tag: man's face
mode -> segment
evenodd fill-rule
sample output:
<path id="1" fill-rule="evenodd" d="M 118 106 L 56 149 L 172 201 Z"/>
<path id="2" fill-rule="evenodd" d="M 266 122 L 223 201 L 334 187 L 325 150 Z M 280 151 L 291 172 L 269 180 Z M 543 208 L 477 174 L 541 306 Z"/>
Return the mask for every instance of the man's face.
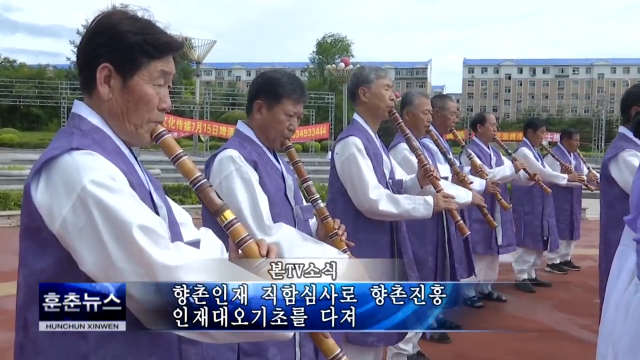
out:
<path id="1" fill-rule="evenodd" d="M 497 132 L 497 121 L 494 115 L 492 114 L 487 114 L 487 120 L 485 124 L 483 125 L 478 126 L 478 134 L 488 139 L 491 139 Z"/>
<path id="2" fill-rule="evenodd" d="M 104 81 L 111 84 L 109 94 L 103 95 L 101 101 L 105 101 L 105 115 L 110 126 L 119 137 L 130 147 L 136 147 L 145 146 L 151 143 L 151 132 L 158 125 L 163 123 L 166 114 L 171 108 L 171 102 L 169 95 L 175 70 L 175 66 L 172 56 L 152 62 L 140 70 L 132 79 L 125 83 L 115 72 L 110 71 Z"/>
<path id="3" fill-rule="evenodd" d="M 365 106 L 369 110 L 371 114 L 377 114 L 380 120 L 388 119 L 389 110 L 395 108 L 395 104 L 396 98 L 393 89 L 393 83 L 390 78 L 385 77 L 374 82 L 369 89 L 364 87 L 359 90 L 360 99 L 362 106 Z"/>
<path id="4" fill-rule="evenodd" d="M 421 136 L 425 134 L 427 127 L 431 125 L 432 119 L 432 111 L 433 111 L 430 100 L 421 96 L 413 106 L 406 110 L 406 120 L 408 124 L 413 130 L 417 132 L 416 136 Z"/>
<path id="5" fill-rule="evenodd" d="M 303 116 L 304 107 L 304 103 L 297 102 L 289 99 L 285 99 L 280 103 L 271 107 L 261 101 L 257 101 L 254 105 L 254 110 L 252 117 L 257 125 L 254 129 L 258 136 L 265 144 L 269 149 L 276 150 L 280 149 L 284 140 L 290 139 L 296 131 Z"/>
<path id="6" fill-rule="evenodd" d="M 566 149 L 568 152 L 572 153 L 578 150 L 580 145 L 580 138 L 579 134 L 575 134 L 571 139 L 566 139 L 563 141 L 563 145 Z"/>
<path id="7" fill-rule="evenodd" d="M 534 147 L 538 147 L 541 146 L 541 145 L 546 133 L 546 127 L 542 126 L 544 127 L 542 127 L 536 131 L 534 131 L 530 129 L 527 131 L 527 137 L 528 139 Z"/>
<path id="8" fill-rule="evenodd" d="M 448 131 L 453 128 L 454 128 L 458 121 L 458 112 L 456 103 L 453 101 L 449 101 L 440 109 L 435 109 L 433 117 L 437 127 L 441 128 L 440 130 L 444 131 Z"/>

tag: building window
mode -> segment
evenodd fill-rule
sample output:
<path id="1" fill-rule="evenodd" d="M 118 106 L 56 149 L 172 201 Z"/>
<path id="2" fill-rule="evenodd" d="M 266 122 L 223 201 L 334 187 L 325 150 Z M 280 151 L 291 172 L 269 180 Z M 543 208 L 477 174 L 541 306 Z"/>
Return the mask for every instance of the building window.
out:
<path id="1" fill-rule="evenodd" d="M 487 107 L 485 106 L 480 106 L 480 112 L 486 112 Z"/>
<path id="2" fill-rule="evenodd" d="M 535 87 L 535 80 L 529 80 L 528 85 L 530 87 Z"/>
<path id="3" fill-rule="evenodd" d="M 469 114 L 473 114 L 474 112 L 474 107 L 472 105 L 468 105 L 467 108 L 467 113 Z"/>
<path id="4" fill-rule="evenodd" d="M 579 98 L 579 97 L 578 93 L 572 93 L 571 96 L 573 100 L 578 100 Z"/>
<path id="5" fill-rule="evenodd" d="M 511 87 L 505 87 L 504 89 L 504 93 L 507 94 L 511 94 Z"/>
<path id="6" fill-rule="evenodd" d="M 248 89 L 250 88 L 251 82 L 252 81 L 248 81 L 246 82 L 245 83 L 245 88 Z"/>
<path id="7" fill-rule="evenodd" d="M 550 68 L 548 67 L 543 67 L 543 74 L 550 74 Z"/>
<path id="8" fill-rule="evenodd" d="M 550 87 L 550 82 L 548 80 L 544 80 L 546 81 L 543 81 L 543 87 L 548 88 Z"/>
<path id="9" fill-rule="evenodd" d="M 218 81 L 220 82 L 217 82 L 217 88 L 222 88 L 224 87 L 224 83 L 222 81 Z"/>
<path id="10" fill-rule="evenodd" d="M 542 93 L 542 99 L 544 100 L 548 100 L 549 98 L 549 94 L 547 93 Z"/>
<path id="11" fill-rule="evenodd" d="M 597 94 L 604 94 L 605 92 L 604 87 L 597 87 Z"/>
<path id="12" fill-rule="evenodd" d="M 530 76 L 536 76 L 536 73 L 537 71 L 535 67 L 529 67 L 529 72 Z"/>
<path id="13" fill-rule="evenodd" d="M 474 87 L 474 80 L 468 80 L 467 82 L 467 86 L 470 87 Z"/>
<path id="14" fill-rule="evenodd" d="M 564 90 L 565 86 L 565 81 L 563 80 L 558 80 L 557 83 L 558 90 Z"/>
<path id="15" fill-rule="evenodd" d="M 509 120 L 511 117 L 510 112 L 509 114 L 508 112 L 504 114 L 504 118 L 507 120 Z"/>
<path id="16" fill-rule="evenodd" d="M 499 93 L 495 92 L 493 94 L 493 99 L 499 99 Z"/>
<path id="17" fill-rule="evenodd" d="M 560 100 L 564 100 L 564 94 L 559 93 L 558 95 L 557 93 L 557 99 Z"/>
<path id="18" fill-rule="evenodd" d="M 518 87 L 522 87 L 523 85 L 523 81 L 521 80 L 517 80 L 517 85 Z"/>
<path id="19" fill-rule="evenodd" d="M 233 71 L 232 70 L 228 70 L 227 74 L 229 75 L 226 75 L 230 77 L 233 76 Z"/>
<path id="20" fill-rule="evenodd" d="M 518 67 L 517 70 L 517 74 L 523 74 L 523 67 Z"/>
<path id="21" fill-rule="evenodd" d="M 481 87 L 486 88 L 488 85 L 488 81 L 486 80 L 481 80 Z"/>
<path id="22" fill-rule="evenodd" d="M 486 67 L 482 67 L 481 70 L 481 74 L 487 74 L 488 72 L 488 68 Z"/>
<path id="23" fill-rule="evenodd" d="M 590 109 L 587 107 L 585 107 L 583 111 L 584 114 L 590 114 Z"/>
<path id="24" fill-rule="evenodd" d="M 578 114 L 578 107 L 576 106 L 572 106 L 570 110 L 570 113 L 573 114 Z"/>
<path id="25" fill-rule="evenodd" d="M 235 76 L 235 80 L 236 82 L 240 82 L 242 80 L 241 76 Z"/>
<path id="26" fill-rule="evenodd" d="M 604 75 L 606 74 L 602 73 L 598 73 L 597 76 L 597 80 L 604 80 L 605 76 Z"/>
<path id="27" fill-rule="evenodd" d="M 616 87 L 616 82 L 615 80 L 611 80 L 610 83 L 610 87 Z"/>
<path id="28" fill-rule="evenodd" d="M 472 93 L 468 93 L 467 95 L 467 99 L 472 100 L 474 99 L 474 94 Z"/>
<path id="29" fill-rule="evenodd" d="M 586 67 L 585 69 L 585 73 L 587 74 L 591 74 L 592 72 L 592 68 L 590 67 Z"/>
<path id="30" fill-rule="evenodd" d="M 504 107 L 505 106 L 509 106 L 511 105 L 511 101 L 507 99 L 503 100 Z"/>
<path id="31" fill-rule="evenodd" d="M 572 70 L 572 75 L 579 75 L 580 71 L 579 72 L 579 67 L 573 67 Z"/>
<path id="32" fill-rule="evenodd" d="M 400 81 L 396 81 L 395 84 L 395 89 L 399 91 L 403 91 L 402 90 L 401 82 Z"/>
<path id="33" fill-rule="evenodd" d="M 498 113 L 499 111 L 499 107 L 494 105 L 493 107 L 492 105 L 492 112 L 494 113 Z"/>
<path id="34" fill-rule="evenodd" d="M 615 101 L 615 95 L 610 95 L 610 101 Z"/>
<path id="35" fill-rule="evenodd" d="M 505 80 L 511 80 L 511 76 L 512 78 L 511 74 L 505 74 Z"/>
<path id="36" fill-rule="evenodd" d="M 413 83 L 411 82 L 407 82 L 406 81 L 405 86 L 407 90 L 409 89 L 412 89 L 413 87 Z"/>
<path id="37" fill-rule="evenodd" d="M 498 80 L 494 80 L 493 83 L 493 87 L 499 87 L 499 82 Z"/>
<path id="38" fill-rule="evenodd" d="M 488 95 L 487 92 L 482 92 L 481 95 L 481 99 L 488 99 Z"/>
<path id="39" fill-rule="evenodd" d="M 584 100 L 591 100 L 591 95 L 589 94 L 585 94 L 584 96 Z"/>
<path id="40" fill-rule="evenodd" d="M 216 72 L 216 76 L 219 77 L 223 77 L 223 71 L 221 70 L 217 70 Z"/>
<path id="41" fill-rule="evenodd" d="M 566 72 L 566 68 L 562 67 L 558 68 L 557 69 L 557 74 L 565 74 Z"/>
<path id="42" fill-rule="evenodd" d="M 533 93 L 528 93 L 528 98 L 531 99 L 535 99 L 535 94 Z"/>
<path id="43" fill-rule="evenodd" d="M 573 80 L 572 83 L 572 87 L 579 87 L 579 80 Z"/>
<path id="44" fill-rule="evenodd" d="M 612 74 L 616 74 L 617 70 L 617 68 L 615 67 L 611 67 L 610 69 L 610 73 Z"/>
<path id="45" fill-rule="evenodd" d="M 210 70 L 204 70 L 200 73 L 202 73 L 202 76 L 207 77 L 211 77 L 213 74 L 214 73 Z"/>
<path id="46" fill-rule="evenodd" d="M 468 74 L 473 74 L 475 73 L 475 69 L 474 67 L 470 67 L 469 69 L 468 67 Z"/>
<path id="47" fill-rule="evenodd" d="M 246 72 L 246 76 L 249 77 L 251 77 L 251 72 L 252 74 L 251 70 L 247 70 Z"/>
<path id="48" fill-rule="evenodd" d="M 623 67 L 623 74 L 630 74 L 630 67 Z"/>
<path id="49" fill-rule="evenodd" d="M 493 73 L 496 74 L 500 74 L 500 68 L 498 67 L 494 67 L 493 69 Z"/>
<path id="50" fill-rule="evenodd" d="M 591 88 L 591 80 L 586 80 L 585 83 L 585 88 Z"/>
<path id="51" fill-rule="evenodd" d="M 623 88 L 628 88 L 630 85 L 629 80 L 623 80 L 622 84 Z"/>
<path id="52" fill-rule="evenodd" d="M 417 88 L 423 89 L 426 88 L 426 82 L 422 81 L 419 81 L 415 83 L 416 87 Z"/>

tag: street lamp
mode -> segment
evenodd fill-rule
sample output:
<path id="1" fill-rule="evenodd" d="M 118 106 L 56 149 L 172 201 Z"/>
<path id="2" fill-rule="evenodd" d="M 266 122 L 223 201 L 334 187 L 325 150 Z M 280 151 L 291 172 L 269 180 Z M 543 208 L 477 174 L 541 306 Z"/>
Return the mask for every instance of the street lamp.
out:
<path id="1" fill-rule="evenodd" d="M 348 57 L 342 57 L 337 64 L 331 64 L 326 66 L 326 70 L 332 74 L 342 83 L 343 97 L 343 125 L 342 129 L 346 128 L 348 124 L 348 106 L 347 89 L 350 76 L 353 71 L 360 66 L 358 65 L 353 65 Z"/>

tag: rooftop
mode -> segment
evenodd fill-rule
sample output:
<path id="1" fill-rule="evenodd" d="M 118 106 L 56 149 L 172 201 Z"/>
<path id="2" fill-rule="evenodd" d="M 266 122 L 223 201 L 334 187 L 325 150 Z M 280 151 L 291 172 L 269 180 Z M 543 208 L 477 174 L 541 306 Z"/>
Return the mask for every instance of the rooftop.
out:
<path id="1" fill-rule="evenodd" d="M 573 59 L 491 59 L 465 59 L 463 61 L 463 66 L 497 66 L 501 65 L 542 66 L 546 65 L 553 66 L 572 66 L 609 65 L 640 65 L 640 58 L 595 58 Z"/>

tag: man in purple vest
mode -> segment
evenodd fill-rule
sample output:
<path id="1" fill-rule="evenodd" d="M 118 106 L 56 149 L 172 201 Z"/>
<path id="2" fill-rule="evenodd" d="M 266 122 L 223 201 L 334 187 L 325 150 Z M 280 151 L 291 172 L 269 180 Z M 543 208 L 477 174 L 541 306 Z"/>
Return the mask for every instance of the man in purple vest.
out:
<path id="1" fill-rule="evenodd" d="M 451 219 L 445 212 L 441 212 L 428 219 L 406 221 L 407 230 L 412 247 L 420 280 L 425 282 L 444 281 L 458 281 L 462 278 L 469 278 L 473 273 L 473 263 L 468 241 L 458 235 Z M 403 94 L 400 104 L 400 114 L 406 126 L 418 140 L 426 136 L 426 129 L 431 123 L 431 115 L 432 111 L 429 94 L 418 90 L 412 90 Z M 389 147 L 389 153 L 391 157 L 402 169 L 406 174 L 415 174 L 418 170 L 415 156 L 408 146 L 402 134 L 398 132 Z M 455 200 L 460 209 L 472 205 L 486 206 L 482 196 L 441 178 L 440 184 L 446 192 L 455 196 Z M 426 335 L 429 340 L 441 343 L 450 343 L 451 339 L 446 332 L 434 332 Z M 398 344 L 388 349 L 388 354 L 398 352 L 404 347 L 408 348 L 415 343 L 414 339 L 408 337 Z M 422 142 L 418 141 L 423 154 L 430 164 L 437 164 L 431 152 L 427 150 Z M 434 328 L 438 328 L 438 321 L 435 321 Z M 419 338 L 422 334 L 413 335 Z"/>
<path id="2" fill-rule="evenodd" d="M 486 181 L 470 174 L 471 169 L 462 167 L 458 160 L 454 155 L 446 139 L 446 137 L 455 126 L 459 119 L 459 114 L 455 100 L 450 96 L 445 94 L 442 94 L 432 97 L 433 114 L 432 129 L 443 145 L 447 153 L 456 163 L 456 165 L 469 177 L 471 189 L 478 194 L 491 193 L 499 191 L 499 184 L 493 180 Z M 421 140 L 436 160 L 440 173 L 443 177 L 452 181 L 458 183 L 459 179 L 453 175 L 452 169 L 444 156 L 430 137 L 426 137 Z M 475 291 L 475 286 L 465 286 L 461 287 L 464 291 L 464 305 L 474 308 L 483 308 L 484 304 L 478 297 Z M 472 272 L 468 277 L 461 277 L 460 280 L 468 282 L 474 280 Z M 466 220 L 466 208 L 461 216 Z M 474 241 L 472 240 L 466 239 L 464 241 Z"/>
<path id="3" fill-rule="evenodd" d="M 558 249 L 558 234 L 555 217 L 555 212 L 552 195 L 544 192 L 538 185 L 524 186 L 512 184 L 512 206 L 517 250 L 512 264 L 516 278 L 515 285 L 517 289 L 526 293 L 536 293 L 535 287 L 551 287 L 552 284 L 537 277 L 535 269 L 541 262 L 545 251 L 553 252 Z M 577 182 L 585 179 L 581 175 L 573 174 L 567 175 L 553 171 L 544 163 L 543 158 L 537 149 L 541 144 L 546 131 L 546 125 L 541 119 L 531 118 L 524 124 L 523 131 L 524 139 L 514 153 L 533 174 L 537 174 L 545 184 L 565 186 L 567 182 Z"/>
<path id="4" fill-rule="evenodd" d="M 582 184 L 569 182 L 564 186 L 552 185 L 551 187 L 556 216 L 556 221 L 559 238 L 559 247 L 556 252 L 546 252 L 547 263 L 545 271 L 557 274 L 565 274 L 569 271 L 578 271 L 582 268 L 571 261 L 571 255 L 576 242 L 580 237 L 580 229 L 582 214 Z M 587 168 L 576 153 L 580 144 L 580 136 L 577 131 L 570 129 L 562 129 L 560 136 L 560 141 L 552 150 L 554 154 L 575 172 L 582 175 L 592 183 L 598 180 L 597 175 L 588 172 Z M 547 166 L 555 172 L 568 172 L 568 169 L 562 169 L 561 165 L 549 153 L 544 159 Z"/>
<path id="5" fill-rule="evenodd" d="M 610 270 L 625 225 L 622 219 L 630 213 L 629 205 L 629 196 L 634 175 L 640 163 L 640 141 L 633 136 L 632 128 L 633 124 L 632 120 L 635 116 L 640 114 L 640 84 L 635 84 L 626 91 L 621 100 L 620 107 L 622 122 L 617 134 L 605 153 L 601 167 L 600 206 L 599 278 L 599 292 L 601 309 L 604 301 L 604 297 Z"/>
<path id="6" fill-rule="evenodd" d="M 597 348 L 596 360 L 606 360 L 629 359 L 638 357 L 640 347 L 635 334 L 640 333 L 640 308 L 638 301 L 640 294 L 640 231 L 640 169 L 638 169 L 632 182 L 629 203 L 630 214 L 623 218 L 625 226 L 610 270 L 600 322 Z M 640 111 L 632 118 L 630 127 L 633 131 L 634 139 L 640 139 Z"/>
<path id="7" fill-rule="evenodd" d="M 393 83 L 386 69 L 362 66 L 353 72 L 348 87 L 348 97 L 356 109 L 351 124 L 341 132 L 335 143 L 331 161 L 327 206 L 332 214 L 342 220 L 351 234 L 356 234 L 361 242 L 351 250 L 355 258 L 370 259 L 398 259 L 404 274 L 402 278 L 411 281 L 420 280 L 404 221 L 429 218 L 444 210 L 457 208 L 452 195 L 442 194 L 427 196 L 429 182 L 425 172 L 408 176 L 389 155 L 377 134 L 380 125 L 389 118 L 388 111 L 395 106 Z M 344 349 L 350 360 L 380 360 L 385 347 L 396 345 L 412 333 L 347 333 Z M 415 348 L 403 353 L 396 353 L 394 358 L 425 359 L 424 355 L 415 355 Z"/>
<path id="8" fill-rule="evenodd" d="M 308 95 L 303 81 L 293 73 L 283 70 L 264 71 L 253 80 L 248 91 L 246 108 L 247 120 L 238 122 L 233 136 L 205 163 L 205 174 L 210 180 L 217 192 L 234 211 L 238 218 L 252 234 L 278 246 L 282 258 L 313 259 L 348 258 L 331 245 L 327 234 L 314 216 L 313 207 L 305 202 L 298 185 L 298 180 L 289 163 L 282 161 L 276 151 L 281 149 L 282 143 L 294 134 L 303 116 L 303 108 Z M 308 359 L 313 360 L 321 356 L 307 333 L 297 333 L 290 342 L 271 342 L 248 344 L 220 345 L 216 353 L 229 359 L 248 360 L 260 359 L 265 355 L 282 360 Z M 219 236 L 224 236 L 224 231 L 212 214 L 203 206 L 203 225 L 210 228 Z M 346 242 L 345 227 L 335 218 L 335 227 Z"/>
<path id="9" fill-rule="evenodd" d="M 471 242 L 476 274 L 471 280 L 481 282 L 474 287 L 481 301 L 507 302 L 506 297 L 493 289 L 491 284 L 497 280 L 499 271 L 499 259 L 500 255 L 512 253 L 516 250 L 516 238 L 512 211 L 503 209 L 497 202 L 495 193 L 488 193 L 483 194 L 489 212 L 498 225 L 497 229 L 492 229 L 488 224 L 477 208 L 470 207 L 467 211 L 471 236 Z M 520 161 L 513 163 L 491 146 L 494 136 L 497 132 L 497 119 L 493 114 L 481 112 L 475 115 L 470 122 L 470 127 L 474 134 L 473 140 L 466 146 L 469 150 L 479 161 L 488 178 L 500 183 L 499 188 L 499 193 L 505 201 L 509 201 L 510 197 L 506 183 L 510 183 L 527 186 L 532 184 L 525 173 L 520 170 L 525 166 Z M 471 162 L 467 155 L 460 153 L 460 161 L 465 168 L 471 168 Z"/>
<path id="10" fill-rule="evenodd" d="M 38 332 L 39 309 L 38 282 L 70 282 L 74 283 L 147 281 L 156 282 L 223 281 L 220 274 L 249 273 L 225 260 L 230 256 L 239 256 L 234 246 L 229 255 L 222 242 L 207 228 L 196 229 L 189 214 L 165 195 L 161 185 L 138 161 L 131 149 L 151 144 L 151 131 L 164 121 L 164 115 L 171 107 L 169 92 L 176 70 L 173 59 L 183 48 L 183 43 L 151 21 L 126 10 L 109 10 L 98 15 L 86 30 L 77 48 L 77 65 L 84 102 L 75 101 L 66 127 L 60 130 L 33 167 L 25 185 L 22 203 L 15 331 L 15 359 L 152 359 L 163 360 L 186 359 L 210 359 L 205 342 L 226 343 L 242 341 L 289 340 L 294 334 L 263 334 L 203 332 L 199 333 L 181 333 L 141 331 L 150 319 L 143 315 L 147 293 L 128 292 L 127 308 L 127 332 Z M 263 255 L 273 257 L 275 247 L 268 248 L 264 240 L 258 242 Z"/>

